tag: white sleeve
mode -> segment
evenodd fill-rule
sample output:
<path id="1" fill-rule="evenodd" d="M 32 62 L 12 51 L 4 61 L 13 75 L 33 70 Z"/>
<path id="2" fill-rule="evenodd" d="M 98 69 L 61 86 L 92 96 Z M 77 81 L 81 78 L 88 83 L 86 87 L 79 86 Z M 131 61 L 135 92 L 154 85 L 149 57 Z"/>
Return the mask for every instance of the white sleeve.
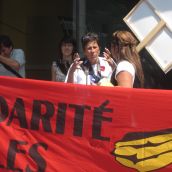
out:
<path id="1" fill-rule="evenodd" d="M 132 75 L 133 79 L 134 82 L 135 76 L 135 69 L 133 65 L 131 63 L 127 61 L 121 61 L 117 66 L 115 75 L 115 79 L 116 77 L 120 72 L 124 71 L 128 72 Z"/>
<path id="2" fill-rule="evenodd" d="M 73 74 L 73 83 L 77 83 L 77 73 L 76 75 L 77 72 L 77 68 Z M 65 82 L 66 84 L 69 76 L 69 73 L 73 63 L 72 63 L 69 68 L 65 79 Z"/>
<path id="3" fill-rule="evenodd" d="M 69 77 L 69 70 L 71 69 L 69 68 L 67 72 L 67 75 L 66 74 L 65 81 L 64 82 L 67 83 L 68 77 Z M 71 67 L 71 66 L 70 66 Z"/>
<path id="4" fill-rule="evenodd" d="M 20 65 L 21 66 L 25 64 L 25 55 L 23 50 L 21 49 L 14 49 L 12 52 L 11 57 L 17 61 Z"/>

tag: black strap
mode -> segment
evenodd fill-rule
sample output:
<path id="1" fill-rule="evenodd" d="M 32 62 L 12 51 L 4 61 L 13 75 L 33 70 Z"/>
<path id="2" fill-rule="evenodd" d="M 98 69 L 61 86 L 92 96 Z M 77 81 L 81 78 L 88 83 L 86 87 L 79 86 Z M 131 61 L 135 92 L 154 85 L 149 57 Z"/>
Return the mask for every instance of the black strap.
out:
<path id="1" fill-rule="evenodd" d="M 68 70 L 70 66 L 71 65 L 67 62 L 66 64 L 61 61 L 63 60 L 57 60 L 56 63 L 57 67 L 59 67 L 63 74 L 66 75 L 67 75 Z"/>
<path id="2" fill-rule="evenodd" d="M 0 62 L 6 69 L 15 75 L 19 78 L 23 78 L 21 75 L 8 65 L 2 62 Z"/>

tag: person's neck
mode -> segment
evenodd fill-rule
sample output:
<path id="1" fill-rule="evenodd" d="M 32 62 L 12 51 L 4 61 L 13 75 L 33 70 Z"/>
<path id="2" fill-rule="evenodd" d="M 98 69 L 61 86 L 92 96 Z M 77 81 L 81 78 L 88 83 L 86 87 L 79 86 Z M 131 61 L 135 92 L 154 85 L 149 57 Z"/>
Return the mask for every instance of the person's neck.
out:
<path id="1" fill-rule="evenodd" d="M 92 61 L 89 62 L 91 63 L 89 64 L 94 65 L 99 63 L 99 59 L 97 58 L 96 60 Z"/>
<path id="2" fill-rule="evenodd" d="M 70 64 L 72 63 L 72 56 L 63 56 L 63 61 L 64 63 L 67 62 Z"/>

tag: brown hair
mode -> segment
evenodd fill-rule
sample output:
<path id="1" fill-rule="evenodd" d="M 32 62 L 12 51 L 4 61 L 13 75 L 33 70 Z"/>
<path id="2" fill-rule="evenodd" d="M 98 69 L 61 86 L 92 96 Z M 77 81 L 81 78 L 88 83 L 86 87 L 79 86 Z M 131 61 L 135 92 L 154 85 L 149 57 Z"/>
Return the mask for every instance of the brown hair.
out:
<path id="1" fill-rule="evenodd" d="M 99 47 L 100 47 L 100 42 L 99 37 L 96 33 L 92 32 L 90 32 L 86 34 L 81 38 L 82 47 L 84 50 L 86 46 L 89 42 L 96 41 Z"/>
<path id="2" fill-rule="evenodd" d="M 70 36 L 64 36 L 60 41 L 59 45 L 58 46 L 58 50 L 57 55 L 59 56 L 57 56 L 61 62 L 63 60 L 63 56 L 61 48 L 64 42 L 65 43 L 71 43 L 73 46 L 73 50 L 71 56 L 72 54 L 72 59 L 74 55 L 77 51 L 76 48 L 76 43 L 75 39 Z"/>
<path id="3" fill-rule="evenodd" d="M 138 43 L 134 36 L 128 31 L 117 31 L 112 34 L 112 46 L 114 46 L 115 50 L 115 58 L 117 63 L 118 63 L 123 60 L 126 60 L 133 64 L 136 70 L 136 75 L 138 78 L 140 82 L 141 87 L 145 86 L 144 85 L 144 76 L 142 67 L 139 55 L 136 49 L 136 47 Z"/>

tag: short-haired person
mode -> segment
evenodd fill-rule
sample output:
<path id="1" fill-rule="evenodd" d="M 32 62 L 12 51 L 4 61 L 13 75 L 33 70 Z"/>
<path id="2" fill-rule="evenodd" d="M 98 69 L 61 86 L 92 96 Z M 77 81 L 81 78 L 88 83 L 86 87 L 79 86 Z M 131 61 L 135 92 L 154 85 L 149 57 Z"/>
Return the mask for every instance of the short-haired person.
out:
<path id="1" fill-rule="evenodd" d="M 67 74 L 67 72 L 70 66 L 73 62 L 74 58 L 74 54 L 76 53 L 76 42 L 72 37 L 68 36 L 64 36 L 61 40 L 58 47 L 56 61 L 53 61 L 51 69 L 52 73 L 52 81 L 64 82 Z"/>
<path id="2" fill-rule="evenodd" d="M 15 49 L 13 48 L 13 44 L 9 36 L 5 35 L 0 35 L 0 76 L 5 76 L 18 77 L 18 75 L 16 75 L 16 72 L 20 76 L 24 78 L 25 76 L 25 55 L 23 50 L 21 49 Z M 11 70 L 8 69 L 10 68 Z"/>
<path id="3" fill-rule="evenodd" d="M 70 83 L 74 83 L 88 85 L 101 85 L 101 82 L 104 80 L 110 80 L 112 72 L 113 72 L 113 65 L 114 67 L 113 63 L 112 66 L 108 63 L 106 58 L 105 57 L 101 57 L 99 56 L 100 52 L 100 44 L 98 35 L 95 33 L 87 33 L 87 34 L 83 36 L 81 40 L 82 44 L 83 51 L 84 55 L 84 58 L 80 58 L 78 54 L 78 56 L 79 57 L 75 58 L 74 63 L 71 65 L 66 78 L 66 82 Z"/>
<path id="4" fill-rule="evenodd" d="M 144 76 L 140 59 L 139 55 L 136 49 L 137 43 L 137 41 L 133 35 L 128 31 L 117 31 L 112 34 L 111 51 L 113 58 L 115 61 L 117 65 L 117 66 L 114 71 L 111 79 L 112 83 L 116 86 L 126 87 L 130 88 L 137 87 L 144 87 Z"/>

